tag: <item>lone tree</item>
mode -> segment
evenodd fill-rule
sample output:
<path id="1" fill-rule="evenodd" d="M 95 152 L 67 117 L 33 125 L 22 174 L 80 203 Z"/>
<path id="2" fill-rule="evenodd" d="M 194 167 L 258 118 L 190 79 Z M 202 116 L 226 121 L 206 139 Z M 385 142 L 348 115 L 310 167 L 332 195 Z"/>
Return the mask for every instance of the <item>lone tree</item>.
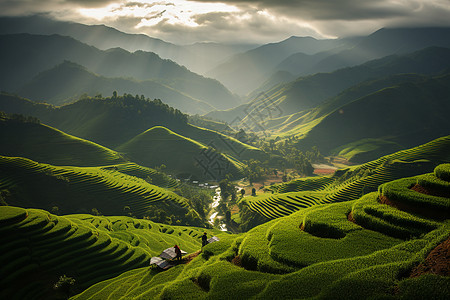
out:
<path id="1" fill-rule="evenodd" d="M 75 279 L 71 277 L 65 275 L 61 275 L 63 276 L 60 276 L 58 281 L 54 284 L 53 288 L 58 291 L 59 291 L 64 294 L 67 298 L 67 300 L 70 296 L 72 292 L 72 288 L 75 283 Z"/>
<path id="2" fill-rule="evenodd" d="M 252 196 L 256 196 L 256 189 L 254 188 L 252 188 Z"/>
<path id="3" fill-rule="evenodd" d="M 242 188 L 240 191 L 241 195 L 241 197 L 244 197 L 245 193 L 245 189 Z"/>

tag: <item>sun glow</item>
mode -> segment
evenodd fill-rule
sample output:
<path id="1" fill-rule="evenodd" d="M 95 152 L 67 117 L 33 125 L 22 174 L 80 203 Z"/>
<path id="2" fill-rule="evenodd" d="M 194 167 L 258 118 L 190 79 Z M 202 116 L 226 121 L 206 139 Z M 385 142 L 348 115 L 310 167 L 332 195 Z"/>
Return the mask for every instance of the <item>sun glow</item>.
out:
<path id="1" fill-rule="evenodd" d="M 216 12 L 220 13 L 235 12 L 240 11 L 237 7 L 221 3 L 207 3 L 183 0 L 165 1 L 159 1 L 130 0 L 119 4 L 113 4 L 100 8 L 87 8 L 79 9 L 79 13 L 84 16 L 95 19 L 99 21 L 107 19 L 121 18 L 131 17 L 136 18 L 141 18 L 140 23 L 134 28 L 153 26 L 161 22 L 165 22 L 171 24 L 182 24 L 186 26 L 196 27 L 198 25 L 195 20 L 196 15 Z"/>

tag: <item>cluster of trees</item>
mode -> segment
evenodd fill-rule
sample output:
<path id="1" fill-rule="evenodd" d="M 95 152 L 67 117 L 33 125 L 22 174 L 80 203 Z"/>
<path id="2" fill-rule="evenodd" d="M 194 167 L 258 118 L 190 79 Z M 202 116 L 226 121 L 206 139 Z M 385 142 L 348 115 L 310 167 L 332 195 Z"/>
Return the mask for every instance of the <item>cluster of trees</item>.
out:
<path id="1" fill-rule="evenodd" d="M 194 210 L 190 208 L 186 207 L 182 207 L 170 201 L 160 201 L 162 202 L 155 203 L 151 205 L 146 209 L 144 218 L 155 222 L 162 223 L 170 225 L 181 225 L 203 227 L 207 227 L 205 220 L 201 218 L 199 214 Z"/>
<path id="2" fill-rule="evenodd" d="M 180 111 L 164 103 L 159 99 L 152 100 L 142 95 L 138 95 L 124 94 L 120 97 L 115 90 L 111 97 L 104 97 L 99 94 L 94 97 L 90 97 L 86 95 L 82 96 L 79 101 L 75 102 L 73 106 L 82 106 L 88 103 L 100 106 L 106 105 L 112 108 L 120 108 L 127 112 L 134 117 L 137 114 L 154 122 L 154 119 L 166 121 L 168 120 L 180 124 L 187 124 L 188 120 L 188 116 Z"/>
<path id="3" fill-rule="evenodd" d="M 40 124 L 40 120 L 38 118 L 31 116 L 25 116 L 21 114 L 8 114 L 2 111 L 0 111 L 0 119 L 3 119 L 10 120 L 22 123 L 29 123 Z"/>

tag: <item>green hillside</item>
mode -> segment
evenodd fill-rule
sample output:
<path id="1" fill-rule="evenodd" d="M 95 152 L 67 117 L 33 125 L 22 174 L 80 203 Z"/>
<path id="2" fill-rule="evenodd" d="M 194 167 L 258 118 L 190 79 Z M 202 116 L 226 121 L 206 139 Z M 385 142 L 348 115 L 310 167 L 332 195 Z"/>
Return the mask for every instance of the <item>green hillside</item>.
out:
<path id="1" fill-rule="evenodd" d="M 448 134 L 450 127 L 450 120 L 447 116 L 450 112 L 450 105 L 448 101 L 450 94 L 450 75 L 439 76 L 418 82 L 405 82 L 378 91 L 358 99 L 335 110 L 323 118 L 311 128 L 303 132 L 298 144 L 306 148 L 316 145 L 323 153 L 328 153 L 335 148 L 366 138 L 375 138 L 388 140 L 409 147 L 423 143 L 428 140 Z M 375 121 L 378 126 L 373 126 Z"/>
<path id="2" fill-rule="evenodd" d="M 200 226 L 203 222 L 195 211 L 191 208 L 188 200 L 168 190 L 150 183 L 143 179 L 150 178 L 152 183 L 159 184 L 169 187 L 175 187 L 177 183 L 170 180 L 165 180 L 153 170 L 136 166 L 133 164 L 113 165 L 102 167 L 62 167 L 39 163 L 24 158 L 0 156 L 0 190 L 5 189 L 9 191 L 6 203 L 14 206 L 42 208 L 51 211 L 56 206 L 59 213 L 89 213 L 94 209 L 105 215 L 116 215 L 131 214 L 138 217 L 153 215 L 155 210 L 164 210 L 169 217 L 173 213 L 182 224 L 188 223 Z"/>
<path id="3" fill-rule="evenodd" d="M 114 89 L 120 95 L 126 93 L 136 95 L 150 95 L 156 99 L 161 99 L 167 104 L 173 107 L 189 113 L 206 113 L 214 108 L 205 102 L 195 99 L 172 88 L 163 84 L 150 80 L 139 81 L 128 78 L 110 78 L 98 75 L 88 71 L 87 69 L 77 64 L 66 61 L 53 68 L 40 73 L 29 82 L 20 88 L 16 93 L 35 101 L 44 101 L 51 104 L 60 105 L 74 101 L 84 94 L 91 96 L 95 96 L 99 94 L 107 95 L 111 94 Z"/>
<path id="4" fill-rule="evenodd" d="M 395 181 L 381 187 L 382 192 L 370 193 L 356 200 L 326 205 L 317 205 L 259 226 L 240 236 L 230 236 L 205 247 L 203 253 L 186 265 L 179 265 L 165 272 L 149 273 L 143 277 L 144 268 L 126 272 L 115 278 L 95 284 L 82 293 L 71 298 L 76 300 L 105 298 L 168 299 L 176 298 L 207 299 L 255 298 L 263 299 L 447 299 L 450 283 L 445 261 L 445 252 L 448 247 L 450 228 L 448 222 L 434 215 L 424 216 L 411 211 L 417 209 L 421 211 L 444 205 L 448 216 L 450 164 L 438 166 L 435 172 L 416 177 L 428 193 L 409 189 L 409 185 Z M 409 206 L 398 209 L 392 206 L 405 200 Z M 443 196 L 433 196 L 437 190 L 448 192 Z"/>
<path id="5" fill-rule="evenodd" d="M 122 163 L 126 161 L 116 152 L 92 142 L 69 135 L 49 126 L 40 123 L 36 120 L 29 121 L 24 117 L 19 115 L 13 116 L 9 116 L 0 112 L 0 140 L 7 141 L 0 144 L 0 154 L 6 156 L 16 156 L 25 157 L 37 161 L 57 165 L 92 166 L 97 166 Z"/>
<path id="6" fill-rule="evenodd" d="M 182 175 L 182 177 L 207 178 L 218 180 L 229 174 L 236 176 L 239 174 L 242 164 L 228 156 L 220 153 L 210 147 L 191 139 L 176 133 L 162 126 L 157 126 L 151 128 L 116 149 L 119 151 L 125 153 L 134 161 L 146 166 L 155 167 L 164 164 L 171 173 Z"/>
<path id="7" fill-rule="evenodd" d="M 288 215 L 302 208 L 313 206 L 319 204 L 340 202 L 354 200 L 363 195 L 377 190 L 380 184 L 399 178 L 416 175 L 432 171 L 437 164 L 450 162 L 450 135 L 435 140 L 423 145 L 394 153 L 364 164 L 347 169 L 336 171 L 333 176 L 325 177 L 316 177 L 305 179 L 300 179 L 270 187 L 274 193 L 255 197 L 245 197 L 242 204 L 255 213 L 270 219 Z"/>
<path id="8" fill-rule="evenodd" d="M 145 275 L 149 273 L 148 267 L 150 258 L 159 255 L 161 251 L 176 244 L 189 253 L 195 252 L 200 248 L 203 229 L 158 224 L 147 220 L 140 220 L 127 217 L 97 217 L 90 215 L 76 215 L 56 216 L 43 210 L 22 208 L 7 206 L 0 206 L 0 234 L 2 241 L 0 248 L 1 275 L 0 286 L 0 298 L 5 299 L 64 299 L 66 295 L 52 288 L 60 276 L 65 275 L 76 279 L 72 290 L 77 293 L 96 283 L 116 276 L 129 270 L 135 274 Z M 208 234 L 212 235 L 213 231 L 207 230 Z M 142 267 L 146 267 L 138 271 Z"/>
<path id="9" fill-rule="evenodd" d="M 214 148 L 218 151 L 232 157 L 233 160 L 247 160 L 254 158 L 263 161 L 268 159 L 268 154 L 257 148 L 248 145 L 216 131 L 192 125 L 187 122 L 187 116 L 157 100 L 150 101 L 128 95 L 109 98 L 93 98 L 83 99 L 71 104 L 55 107 L 44 104 L 38 104 L 22 98 L 2 93 L 0 97 L 0 109 L 10 113 L 19 113 L 37 117 L 43 122 L 71 134 L 87 139 L 114 149 L 124 149 L 122 146 L 152 127 L 157 126 L 163 126 L 185 137 L 207 146 Z"/>

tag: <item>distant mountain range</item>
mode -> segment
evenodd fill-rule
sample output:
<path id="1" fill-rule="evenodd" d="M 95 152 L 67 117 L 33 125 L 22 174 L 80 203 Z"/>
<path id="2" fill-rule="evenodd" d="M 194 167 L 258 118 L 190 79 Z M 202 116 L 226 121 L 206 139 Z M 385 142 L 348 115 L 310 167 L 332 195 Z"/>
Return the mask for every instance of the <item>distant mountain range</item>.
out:
<path id="1" fill-rule="evenodd" d="M 208 76 L 218 79 L 230 89 L 242 95 L 247 94 L 260 86 L 277 71 L 286 71 L 297 76 L 314 74 L 320 72 L 330 72 L 344 67 L 353 66 L 375 59 L 394 54 L 404 54 L 432 46 L 445 47 L 450 47 L 450 28 L 405 28 L 393 29 L 383 28 L 368 36 L 341 40 L 317 40 L 310 38 L 293 38 L 277 43 L 262 46 L 234 56 L 208 73 Z"/>
<path id="2" fill-rule="evenodd" d="M 306 110 L 311 109 L 321 104 L 327 99 L 335 96 L 344 90 L 364 81 L 402 73 L 413 73 L 429 75 L 437 74 L 444 72 L 450 68 L 450 49 L 446 48 L 431 47 L 410 54 L 402 55 L 394 55 L 374 60 L 368 62 L 357 66 L 344 68 L 328 73 L 319 73 L 308 76 L 300 77 L 293 81 L 285 84 L 280 84 L 265 92 L 263 97 L 258 97 L 248 104 L 226 111 L 214 111 L 207 114 L 207 116 L 225 121 L 230 122 L 238 117 L 243 120 L 246 116 L 245 113 L 249 113 L 259 107 L 275 106 L 280 113 L 279 117 L 282 115 L 289 115 Z"/>
<path id="3" fill-rule="evenodd" d="M 104 25 L 87 25 L 73 22 L 59 21 L 42 16 L 34 15 L 35 16 L 17 17 L 0 17 L 0 34 L 9 34 L 26 33 L 42 35 L 49 35 L 56 34 L 72 37 L 82 42 L 96 47 L 102 50 L 119 47 L 128 51 L 133 52 L 140 50 L 152 52 L 156 53 L 163 58 L 170 59 L 180 64 L 197 73 L 203 74 L 232 55 L 259 46 L 252 44 L 247 44 L 229 45 L 214 43 L 197 43 L 190 45 L 177 45 L 155 38 L 142 34 L 129 34 Z"/>
<path id="4" fill-rule="evenodd" d="M 169 105 L 188 113 L 205 113 L 214 109 L 214 107 L 205 102 L 193 98 L 168 86 L 153 80 L 137 80 L 130 78 L 110 78 L 93 73 L 82 66 L 65 60 L 64 62 L 48 70 L 42 72 L 37 75 L 30 81 L 16 91 L 18 94 L 35 101 L 44 101 L 51 104 L 60 105 L 77 100 L 84 94 L 91 96 L 99 95 L 111 95 L 113 91 L 117 91 L 119 95 L 126 93 L 149 96 L 155 99 L 161 99 Z"/>
<path id="5" fill-rule="evenodd" d="M 239 99 L 230 93 L 225 87 L 215 80 L 206 78 L 196 74 L 181 66 L 169 60 L 164 60 L 154 53 L 139 51 L 131 53 L 119 48 L 103 51 L 70 38 L 57 35 L 46 36 L 42 35 L 18 34 L 0 36 L 0 42 L 2 46 L 0 50 L 0 61 L 2 68 L 0 75 L 0 86 L 7 91 L 15 91 L 27 84 L 39 73 L 54 67 L 66 60 L 79 64 L 100 75 L 108 77 L 129 77 L 139 80 L 151 80 L 157 83 L 165 85 L 177 91 L 197 100 L 203 101 L 216 108 L 230 108 L 239 103 Z"/>

